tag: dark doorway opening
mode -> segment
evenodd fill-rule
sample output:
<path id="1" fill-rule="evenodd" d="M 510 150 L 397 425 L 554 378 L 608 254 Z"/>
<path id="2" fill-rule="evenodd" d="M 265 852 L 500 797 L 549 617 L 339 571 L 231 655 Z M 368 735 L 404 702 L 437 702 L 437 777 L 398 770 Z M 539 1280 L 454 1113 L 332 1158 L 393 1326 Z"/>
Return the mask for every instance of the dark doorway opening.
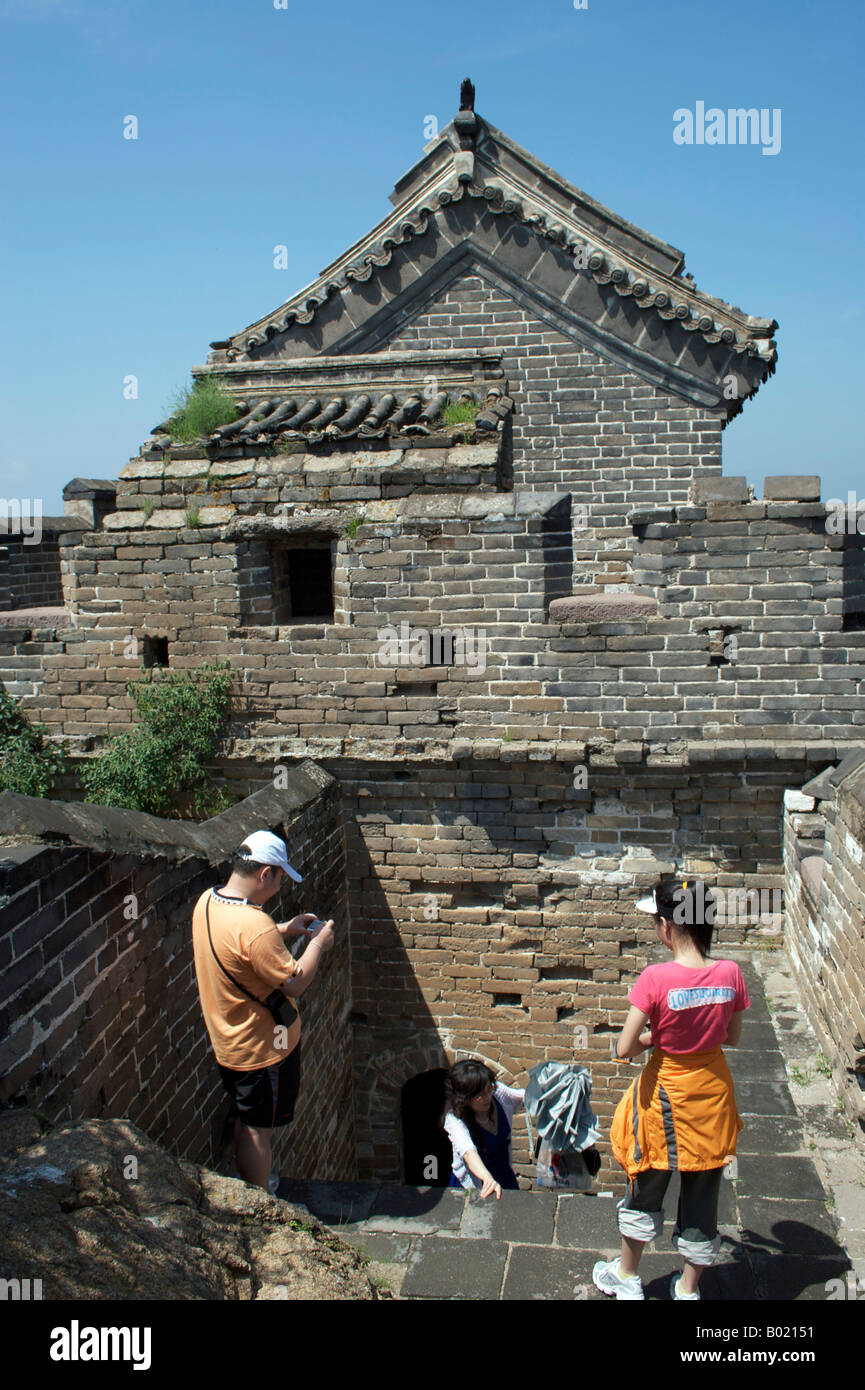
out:
<path id="1" fill-rule="evenodd" d="M 440 1124 L 445 1104 L 445 1079 L 448 1073 L 446 1068 L 438 1068 L 417 1075 L 406 1082 L 401 1092 L 401 1111 L 403 1150 L 403 1164 L 405 1180 L 408 1185 L 447 1187 L 450 1183 L 452 1155 L 451 1144 Z"/>

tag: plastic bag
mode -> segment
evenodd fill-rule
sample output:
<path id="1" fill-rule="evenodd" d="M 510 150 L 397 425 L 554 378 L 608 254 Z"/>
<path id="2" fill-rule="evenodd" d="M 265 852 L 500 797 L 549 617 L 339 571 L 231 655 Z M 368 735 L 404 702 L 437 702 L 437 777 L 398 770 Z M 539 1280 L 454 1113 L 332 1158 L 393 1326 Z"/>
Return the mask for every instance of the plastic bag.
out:
<path id="1" fill-rule="evenodd" d="M 536 1179 L 538 1186 L 548 1188 L 563 1188 L 585 1191 L 591 1188 L 593 1180 L 582 1154 L 577 1152 L 559 1152 L 554 1150 L 546 1143 L 540 1142 L 537 1152 L 536 1165 Z"/>

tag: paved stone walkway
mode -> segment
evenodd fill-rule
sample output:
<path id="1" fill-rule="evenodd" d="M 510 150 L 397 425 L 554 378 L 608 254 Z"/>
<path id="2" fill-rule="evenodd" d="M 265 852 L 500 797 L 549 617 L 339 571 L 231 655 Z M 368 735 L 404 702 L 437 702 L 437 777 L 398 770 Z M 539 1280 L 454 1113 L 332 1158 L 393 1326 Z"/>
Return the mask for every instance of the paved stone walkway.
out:
<path id="1" fill-rule="evenodd" d="M 332 1227 L 371 1258 L 370 1272 L 403 1299 L 603 1300 L 590 1279 L 594 1263 L 619 1251 L 615 1198 L 602 1187 L 610 1160 L 605 1158 L 595 1193 L 505 1192 L 499 1202 L 450 1189 L 418 1188 L 389 1183 L 283 1182 L 278 1193 Z M 810 1151 L 815 1147 L 797 1113 L 779 1040 L 789 1019 L 768 1007 L 762 978 L 780 960 L 731 951 L 740 960 L 753 1004 L 745 1017 L 740 1047 L 727 1052 L 745 1127 L 740 1137 L 736 1177 L 723 1181 L 720 1208 L 721 1262 L 705 1274 L 700 1287 L 704 1300 L 827 1300 L 829 1280 L 844 1280 L 852 1264 L 839 1238 L 838 1222 Z M 680 1265 L 669 1241 L 679 1181 L 674 1177 L 667 1196 L 668 1221 L 661 1239 L 643 1255 L 641 1273 L 648 1299 L 667 1299 L 670 1273 Z M 855 1155 L 856 1144 L 839 1122 L 835 1140 Z"/>

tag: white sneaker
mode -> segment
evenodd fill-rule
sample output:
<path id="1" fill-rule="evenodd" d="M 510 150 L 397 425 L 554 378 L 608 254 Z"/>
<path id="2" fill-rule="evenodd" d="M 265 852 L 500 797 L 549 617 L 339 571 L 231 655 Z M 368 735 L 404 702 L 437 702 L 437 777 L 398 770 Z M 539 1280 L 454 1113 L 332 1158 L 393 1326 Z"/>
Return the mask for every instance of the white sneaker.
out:
<path id="1" fill-rule="evenodd" d="M 671 1300 L 676 1301 L 701 1301 L 701 1296 L 698 1290 L 690 1294 L 686 1294 L 678 1291 L 678 1287 L 680 1276 L 678 1272 L 673 1274 L 670 1285 Z"/>
<path id="2" fill-rule="evenodd" d="M 592 1275 L 595 1286 L 606 1295 L 615 1296 L 618 1300 L 643 1301 L 645 1297 L 641 1280 L 638 1275 L 625 1278 L 620 1273 L 618 1258 L 607 1262 L 599 1261 L 595 1264 Z"/>

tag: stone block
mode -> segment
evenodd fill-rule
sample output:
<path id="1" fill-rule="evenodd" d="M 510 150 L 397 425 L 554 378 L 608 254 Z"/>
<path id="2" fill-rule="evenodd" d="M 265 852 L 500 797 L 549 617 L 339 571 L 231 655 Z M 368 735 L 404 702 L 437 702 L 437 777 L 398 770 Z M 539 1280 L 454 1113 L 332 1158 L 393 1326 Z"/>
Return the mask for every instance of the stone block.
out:
<path id="1" fill-rule="evenodd" d="M 820 497 L 821 481 L 818 475 L 776 475 L 765 478 L 762 498 L 766 501 L 798 501 L 802 502 L 819 501 Z"/>
<path id="2" fill-rule="evenodd" d="M 725 477 L 697 478 L 694 487 L 694 498 L 697 503 L 738 502 L 748 502 L 750 497 L 747 479 L 743 476 Z"/>
<path id="3" fill-rule="evenodd" d="M 438 453 L 423 449 L 410 449 L 405 452 L 399 465 L 399 471 L 425 471 L 446 466 L 448 457 L 450 451 L 442 451 Z"/>
<path id="4" fill-rule="evenodd" d="M 831 800 L 834 795 L 834 788 L 831 778 L 832 768 L 828 768 L 806 783 L 802 789 L 804 794 L 818 800 Z"/>
<path id="5" fill-rule="evenodd" d="M 808 856 L 801 861 L 800 870 L 803 883 L 815 901 L 819 901 L 826 867 L 826 862 L 822 854 Z"/>
<path id="6" fill-rule="evenodd" d="M 467 1239 L 453 1240 L 420 1237 L 416 1242 L 402 1286 L 403 1297 L 416 1299 L 493 1300 L 499 1298 L 509 1247 L 505 1242 Z"/>
<path id="7" fill-rule="evenodd" d="M 345 456 L 347 464 L 352 470 L 390 470 L 398 466 L 404 454 L 403 450 L 395 448 L 381 451 L 359 452 L 351 455 Z M 309 462 L 310 456 L 306 456 L 306 462 Z"/>
<path id="8" fill-rule="evenodd" d="M 498 456 L 498 450 L 495 446 L 485 445 L 458 445 L 446 452 L 447 466 L 453 468 L 479 468 L 495 466 Z"/>
<path id="9" fill-rule="evenodd" d="M 195 477 L 207 474 L 210 468 L 210 461 L 206 458 L 200 459 L 183 459 L 173 460 L 165 466 L 165 477 L 178 478 Z"/>
<path id="10" fill-rule="evenodd" d="M 145 479 L 162 478 L 165 467 L 163 461 L 149 461 L 142 459 L 134 459 L 120 471 L 119 478 L 124 479 Z"/>
<path id="11" fill-rule="evenodd" d="M 311 474 L 328 474 L 341 475 L 348 471 L 346 462 L 342 456 L 320 458 L 313 456 L 306 456 L 303 463 L 303 472 Z"/>
<path id="12" fill-rule="evenodd" d="M 147 520 L 139 523 L 150 530 L 166 530 L 175 531 L 186 527 L 186 514 L 183 510 L 172 508 L 155 508 Z M 169 534 L 167 538 L 169 542 L 175 538 Z M 106 518 L 104 524 L 108 524 L 110 518 Z"/>
<path id="13" fill-rule="evenodd" d="M 625 622 L 656 615 L 658 607 L 657 600 L 651 597 L 629 593 L 608 592 L 585 595 L 575 595 L 552 600 L 549 611 L 551 621 L 567 623 Z"/>
<path id="14" fill-rule="evenodd" d="M 209 470 L 209 476 L 215 480 L 226 478 L 232 479 L 245 476 L 260 471 L 258 467 L 258 461 L 246 460 L 226 461 L 220 460 L 211 464 Z M 251 467 L 255 462 L 256 468 Z"/>

